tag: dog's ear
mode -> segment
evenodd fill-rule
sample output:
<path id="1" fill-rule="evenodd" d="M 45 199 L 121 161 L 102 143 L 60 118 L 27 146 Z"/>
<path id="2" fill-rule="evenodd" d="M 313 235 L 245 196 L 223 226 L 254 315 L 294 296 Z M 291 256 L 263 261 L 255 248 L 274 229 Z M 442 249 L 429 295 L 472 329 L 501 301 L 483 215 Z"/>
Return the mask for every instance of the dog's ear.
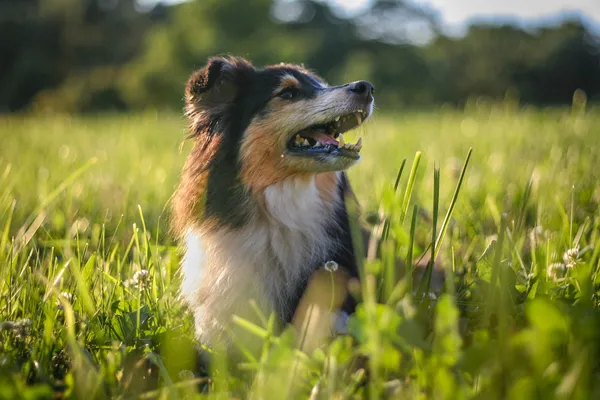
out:
<path id="1" fill-rule="evenodd" d="M 188 81 L 186 88 L 186 102 L 190 105 L 202 108 L 208 108 L 233 101 L 237 93 L 237 88 L 235 80 L 235 67 L 228 59 L 217 57 L 210 58 L 206 66 L 192 74 Z"/>

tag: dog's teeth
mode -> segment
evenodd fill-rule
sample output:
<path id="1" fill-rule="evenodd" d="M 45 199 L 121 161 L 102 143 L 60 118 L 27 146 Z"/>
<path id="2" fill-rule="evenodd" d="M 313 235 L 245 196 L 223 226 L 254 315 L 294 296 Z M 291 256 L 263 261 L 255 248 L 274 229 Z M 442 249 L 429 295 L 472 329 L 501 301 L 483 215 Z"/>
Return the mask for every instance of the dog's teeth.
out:
<path id="1" fill-rule="evenodd" d="M 304 139 L 302 144 L 305 146 L 309 146 L 310 144 L 308 140 L 306 139 Z"/>
<path id="2" fill-rule="evenodd" d="M 295 143 L 298 144 L 302 144 L 303 140 L 301 136 L 300 135 L 296 135 L 295 139 Z"/>
<path id="3" fill-rule="evenodd" d="M 358 124 L 360 125 L 362 122 L 362 115 L 359 113 L 355 113 L 355 116 Z"/>
<path id="4" fill-rule="evenodd" d="M 339 116 L 335 118 L 335 122 L 337 122 L 341 119 L 340 118 Z"/>
<path id="5" fill-rule="evenodd" d="M 354 144 L 345 143 L 341 146 L 338 146 L 350 151 L 359 152 L 362 148 L 362 138 L 359 138 L 357 142 Z"/>
<path id="6" fill-rule="evenodd" d="M 324 145 L 319 141 L 317 141 L 314 147 L 321 147 Z"/>
<path id="7" fill-rule="evenodd" d="M 340 133 L 338 139 L 338 147 L 344 147 L 345 143 L 344 138 L 342 133 Z"/>

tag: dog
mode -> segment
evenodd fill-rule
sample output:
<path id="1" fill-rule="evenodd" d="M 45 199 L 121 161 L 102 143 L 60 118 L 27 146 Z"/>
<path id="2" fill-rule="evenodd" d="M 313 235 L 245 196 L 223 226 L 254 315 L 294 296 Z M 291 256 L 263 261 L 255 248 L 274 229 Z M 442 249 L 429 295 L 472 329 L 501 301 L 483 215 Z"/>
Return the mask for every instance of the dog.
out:
<path id="1" fill-rule="evenodd" d="M 342 331 L 345 318 L 354 311 L 355 301 L 346 291 L 347 281 L 360 278 L 352 236 L 353 218 L 348 210 L 355 199 L 345 171 L 359 161 L 363 140 L 346 144 L 343 134 L 360 126 L 372 116 L 374 105 L 374 86 L 365 80 L 330 87 L 320 76 L 299 65 L 283 64 L 257 68 L 250 61 L 238 57 L 214 57 L 189 77 L 185 92 L 186 110 L 193 146 L 183 168 L 180 183 L 173 197 L 172 228 L 184 247 L 181 294 L 194 316 L 196 335 L 201 343 L 210 345 L 221 344 L 229 348 L 237 338 L 232 322 L 233 315 L 259 323 L 272 313 L 279 328 L 296 321 L 298 326 L 308 322 L 298 311 L 310 308 L 310 304 L 304 304 L 309 285 L 329 265 L 328 270 L 337 269 L 332 279 L 335 293 L 330 293 L 330 286 L 317 285 L 312 292 L 322 296 L 324 304 L 336 306 L 327 320 L 331 327 Z M 333 294 L 336 301 L 328 301 Z"/>

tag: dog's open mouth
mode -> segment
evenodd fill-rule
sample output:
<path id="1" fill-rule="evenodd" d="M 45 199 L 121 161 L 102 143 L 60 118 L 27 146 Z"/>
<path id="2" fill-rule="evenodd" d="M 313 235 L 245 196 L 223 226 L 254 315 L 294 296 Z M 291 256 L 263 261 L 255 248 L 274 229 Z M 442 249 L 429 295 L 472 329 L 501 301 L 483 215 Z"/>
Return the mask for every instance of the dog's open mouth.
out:
<path id="1" fill-rule="evenodd" d="M 345 143 L 343 133 L 355 128 L 359 126 L 368 117 L 368 113 L 364 110 L 359 110 L 352 113 L 337 117 L 331 121 L 323 124 L 316 124 L 302 130 L 294 134 L 288 143 L 288 150 L 295 155 L 315 156 L 320 155 L 324 155 L 341 156 L 356 159 L 360 158 L 359 153 L 362 147 L 362 138 L 359 138 L 357 142 L 353 144 Z"/>

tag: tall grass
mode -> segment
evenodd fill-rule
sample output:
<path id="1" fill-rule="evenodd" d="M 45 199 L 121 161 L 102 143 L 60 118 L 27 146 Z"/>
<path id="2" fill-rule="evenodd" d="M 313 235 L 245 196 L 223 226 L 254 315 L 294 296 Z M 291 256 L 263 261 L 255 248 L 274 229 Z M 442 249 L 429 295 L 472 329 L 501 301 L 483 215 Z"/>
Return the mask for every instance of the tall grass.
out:
<path id="1" fill-rule="evenodd" d="M 562 110 L 515 109 L 508 104 L 493 105 L 479 102 L 464 109 L 402 115 L 380 115 L 361 132 L 365 143 L 362 162 L 350 171 L 350 178 L 363 207 L 363 215 L 384 242 L 382 259 L 364 260 L 360 307 L 349 323 L 350 333 L 310 352 L 299 351 L 293 330 L 275 336 L 273 319 L 263 315 L 261 326 L 236 318 L 237 325 L 264 342 L 258 357 L 247 351 L 240 365 L 231 365 L 218 349 L 205 349 L 213 357 L 212 372 L 197 366 L 192 320 L 180 303 L 177 294 L 179 253 L 167 231 L 167 204 L 189 145 L 180 148 L 185 124 L 179 116 L 151 114 L 130 116 L 74 117 L 3 117 L 0 125 L 0 398 L 46 398 L 59 395 L 75 398 L 179 398 L 207 397 L 304 398 L 593 398 L 600 396 L 600 317 L 598 310 L 600 167 L 600 111 L 577 106 Z M 426 272 L 418 282 L 398 276 L 389 263 L 395 258 L 406 259 L 409 273 L 416 264 L 427 264 Z M 434 267 L 444 270 L 447 278 L 441 291 L 432 294 L 430 278 Z"/>

